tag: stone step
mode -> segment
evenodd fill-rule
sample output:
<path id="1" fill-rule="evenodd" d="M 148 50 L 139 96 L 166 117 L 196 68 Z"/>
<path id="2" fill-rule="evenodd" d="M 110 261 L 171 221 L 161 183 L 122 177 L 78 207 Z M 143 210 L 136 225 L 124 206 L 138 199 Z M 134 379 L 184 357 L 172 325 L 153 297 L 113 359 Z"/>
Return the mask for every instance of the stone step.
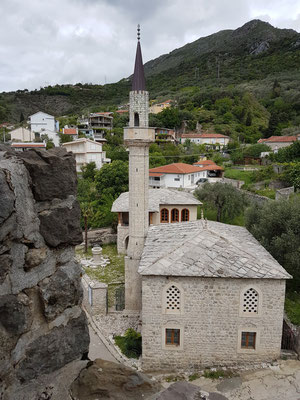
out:
<path id="1" fill-rule="evenodd" d="M 298 354 L 295 351 L 291 350 L 289 350 L 281 349 L 281 351 L 280 358 L 284 360 L 290 359 L 295 360 L 299 359 L 298 358 Z"/>

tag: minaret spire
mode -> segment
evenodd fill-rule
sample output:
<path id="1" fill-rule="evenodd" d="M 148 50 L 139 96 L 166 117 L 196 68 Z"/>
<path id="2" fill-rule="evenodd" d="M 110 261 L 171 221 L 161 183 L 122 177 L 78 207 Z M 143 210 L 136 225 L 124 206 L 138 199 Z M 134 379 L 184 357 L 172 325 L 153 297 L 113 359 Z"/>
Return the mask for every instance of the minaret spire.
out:
<path id="1" fill-rule="evenodd" d="M 147 89 L 146 88 L 143 63 L 142 56 L 140 41 L 140 25 L 138 25 L 137 28 L 137 42 L 138 40 L 136 54 L 134 71 L 132 83 L 132 91 L 144 91 Z"/>

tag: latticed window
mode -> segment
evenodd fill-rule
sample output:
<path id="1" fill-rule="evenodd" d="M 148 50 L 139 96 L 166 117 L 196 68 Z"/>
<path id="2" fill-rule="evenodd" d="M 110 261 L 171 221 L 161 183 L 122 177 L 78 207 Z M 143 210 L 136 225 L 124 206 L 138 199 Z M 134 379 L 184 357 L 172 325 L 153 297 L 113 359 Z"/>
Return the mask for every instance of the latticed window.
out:
<path id="1" fill-rule="evenodd" d="M 181 221 L 185 221 L 183 222 L 189 221 L 189 210 L 187 209 L 183 209 L 181 212 Z"/>
<path id="2" fill-rule="evenodd" d="M 170 312 L 180 312 L 180 306 L 181 308 L 180 299 L 180 291 L 175 285 L 171 285 L 166 291 L 166 310 Z"/>
<path id="3" fill-rule="evenodd" d="M 179 346 L 180 344 L 180 329 L 166 329 L 166 337 L 165 335 L 166 340 L 166 342 L 165 340 L 166 345 L 172 345 Z"/>
<path id="4" fill-rule="evenodd" d="M 255 349 L 256 347 L 256 332 L 242 332 L 241 339 L 241 348 L 248 349 Z"/>
<path id="5" fill-rule="evenodd" d="M 161 223 L 168 223 L 169 221 L 169 213 L 168 209 L 165 208 L 161 210 Z"/>
<path id="6" fill-rule="evenodd" d="M 251 288 L 249 288 L 244 292 L 243 299 L 243 313 L 247 313 L 256 314 L 258 313 L 258 305 L 259 297 L 258 293 L 255 289 Z"/>
<path id="7" fill-rule="evenodd" d="M 177 209 L 172 209 L 171 214 L 171 222 L 179 222 L 179 210 Z"/>

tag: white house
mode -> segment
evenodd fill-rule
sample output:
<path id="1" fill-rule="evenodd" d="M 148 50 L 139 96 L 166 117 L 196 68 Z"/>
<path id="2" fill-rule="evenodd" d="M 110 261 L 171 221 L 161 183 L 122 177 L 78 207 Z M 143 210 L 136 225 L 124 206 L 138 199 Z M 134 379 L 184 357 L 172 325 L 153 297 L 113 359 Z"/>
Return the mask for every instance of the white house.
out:
<path id="1" fill-rule="evenodd" d="M 201 145 L 202 144 L 210 145 L 214 145 L 218 144 L 221 148 L 225 146 L 229 143 L 230 138 L 228 136 L 220 134 L 214 133 L 185 133 L 187 134 L 182 134 L 181 139 L 181 144 L 185 143 L 186 140 L 190 140 L 193 143 Z"/>
<path id="2" fill-rule="evenodd" d="M 258 140 L 258 143 L 263 143 L 269 146 L 274 152 L 275 153 L 277 153 L 280 148 L 287 147 L 294 143 L 295 141 L 300 140 L 300 133 L 299 135 L 291 136 L 272 136 L 266 139 L 262 139 Z"/>
<path id="3" fill-rule="evenodd" d="M 167 165 L 150 169 L 149 170 L 149 186 L 153 188 L 185 188 L 192 189 L 196 187 L 196 182 L 201 178 L 205 178 L 207 174 L 206 170 L 194 165 L 191 165 L 183 163 L 175 163 Z"/>
<path id="4" fill-rule="evenodd" d="M 25 142 L 30 142 L 34 140 L 35 138 L 35 137 L 34 133 L 27 129 L 23 127 L 20 127 L 16 129 L 10 132 L 9 132 L 12 141 Z"/>
<path id="5" fill-rule="evenodd" d="M 40 111 L 30 116 L 29 117 L 29 122 L 31 130 L 31 132 L 41 133 L 43 130 L 48 130 L 53 132 L 58 131 L 58 122 L 56 122 L 55 117 L 46 113 Z"/>
<path id="6" fill-rule="evenodd" d="M 51 131 L 47 130 L 44 130 L 40 132 L 41 139 L 43 135 L 47 135 L 48 138 L 52 140 L 55 147 L 58 147 L 60 145 L 60 141 L 59 134 L 56 132 Z"/>
<path id="7" fill-rule="evenodd" d="M 101 169 L 104 163 L 110 163 L 110 159 L 106 158 L 106 153 L 102 149 L 102 144 L 85 138 L 81 138 L 71 142 L 65 143 L 63 145 L 66 149 L 74 154 L 76 162 L 76 168 L 77 172 L 81 172 L 81 167 L 91 162 L 95 162 L 97 169 Z"/>
<path id="8" fill-rule="evenodd" d="M 200 160 L 192 165 L 197 166 L 202 173 L 202 176 L 200 177 L 207 178 L 209 182 L 213 182 L 217 181 L 221 178 L 223 177 L 224 172 L 224 168 L 216 164 L 211 160 Z"/>

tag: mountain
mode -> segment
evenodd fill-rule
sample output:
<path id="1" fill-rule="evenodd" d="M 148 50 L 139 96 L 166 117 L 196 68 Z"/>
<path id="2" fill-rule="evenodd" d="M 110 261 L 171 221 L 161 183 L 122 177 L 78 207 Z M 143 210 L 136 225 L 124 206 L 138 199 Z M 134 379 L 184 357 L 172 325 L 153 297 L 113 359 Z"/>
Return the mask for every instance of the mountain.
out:
<path id="1" fill-rule="evenodd" d="M 188 87 L 194 87 L 201 91 L 212 90 L 226 91 L 229 87 L 233 87 L 237 91 L 251 91 L 259 98 L 265 98 L 269 92 L 275 80 L 280 82 L 283 97 L 295 98 L 300 99 L 299 78 L 300 54 L 300 34 L 290 29 L 278 29 L 268 23 L 258 20 L 252 20 L 236 30 L 224 30 L 206 37 L 201 38 L 169 53 L 150 61 L 145 64 L 145 70 L 147 85 L 151 98 L 163 99 L 167 97 L 175 97 Z M 130 88 L 130 77 L 113 84 L 101 85 L 78 84 L 74 85 L 58 85 L 33 91 L 20 91 L 0 94 L 0 121 L 19 122 L 21 114 L 26 118 L 35 111 L 42 110 L 57 115 L 75 113 L 79 114 L 85 111 L 91 111 L 127 102 Z"/>

